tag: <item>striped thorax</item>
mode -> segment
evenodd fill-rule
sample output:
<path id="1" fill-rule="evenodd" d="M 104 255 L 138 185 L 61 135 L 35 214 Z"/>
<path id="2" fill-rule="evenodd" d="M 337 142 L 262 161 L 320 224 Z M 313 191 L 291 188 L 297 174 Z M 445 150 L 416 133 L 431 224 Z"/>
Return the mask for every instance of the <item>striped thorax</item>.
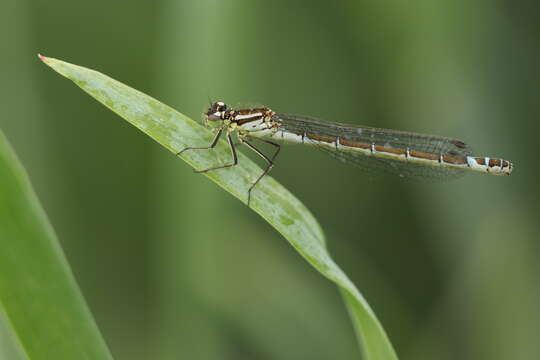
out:
<path id="1" fill-rule="evenodd" d="M 207 121 L 215 121 L 222 120 L 228 127 L 229 131 L 237 130 L 240 136 L 250 136 L 263 137 L 272 136 L 279 126 L 279 123 L 274 120 L 275 112 L 270 109 L 265 107 L 257 108 L 233 110 L 235 109 L 229 109 L 225 103 L 219 101 L 213 103 L 209 110 L 204 114 Z"/>

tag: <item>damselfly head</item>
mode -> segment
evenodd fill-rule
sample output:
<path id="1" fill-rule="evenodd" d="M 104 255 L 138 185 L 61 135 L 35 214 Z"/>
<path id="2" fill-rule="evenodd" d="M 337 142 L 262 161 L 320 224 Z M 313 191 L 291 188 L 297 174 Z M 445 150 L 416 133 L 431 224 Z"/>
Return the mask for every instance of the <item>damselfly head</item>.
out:
<path id="1" fill-rule="evenodd" d="M 227 109 L 227 105 L 224 102 L 220 101 L 215 101 L 217 102 L 213 102 L 208 110 L 204 115 L 205 115 L 206 120 L 211 121 L 217 121 L 225 119 L 224 115 Z"/>

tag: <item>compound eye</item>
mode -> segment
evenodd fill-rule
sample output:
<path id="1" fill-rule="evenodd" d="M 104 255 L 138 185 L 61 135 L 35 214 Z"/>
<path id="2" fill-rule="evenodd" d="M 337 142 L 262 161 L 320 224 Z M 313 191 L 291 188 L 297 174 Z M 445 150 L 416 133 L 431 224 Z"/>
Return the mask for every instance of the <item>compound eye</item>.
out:
<path id="1" fill-rule="evenodd" d="M 214 103 L 216 112 L 222 112 L 226 110 L 227 109 L 227 105 L 223 102 L 221 101 L 219 101 Z"/>
<path id="2" fill-rule="evenodd" d="M 211 121 L 218 121 L 223 119 L 225 115 L 225 111 L 227 110 L 227 106 L 224 102 L 220 101 L 217 101 L 212 103 L 210 107 L 206 113 L 204 113 L 206 120 Z"/>

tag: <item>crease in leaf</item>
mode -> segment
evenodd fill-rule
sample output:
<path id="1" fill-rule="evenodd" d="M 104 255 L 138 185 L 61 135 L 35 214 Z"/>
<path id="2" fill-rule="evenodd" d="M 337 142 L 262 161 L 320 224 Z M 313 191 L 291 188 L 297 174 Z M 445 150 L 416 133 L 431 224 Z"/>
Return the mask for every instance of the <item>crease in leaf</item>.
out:
<path id="1" fill-rule="evenodd" d="M 323 232 L 318 223 L 306 207 L 272 177 L 266 176 L 252 193 L 251 207 L 289 241 L 292 246 L 320 273 L 337 284 L 341 289 L 344 300 L 350 313 L 361 349 L 366 359 L 398 359 L 383 329 L 372 310 L 355 286 L 332 259 L 327 251 Z M 212 141 L 213 133 L 188 117 L 151 97 L 96 71 L 40 55 L 40 59 L 54 70 L 72 81 L 90 95 L 175 154 L 186 147 Z M 230 193 L 245 203 L 247 199 L 247 190 L 260 173 L 262 169 L 239 151 L 239 164 L 233 168 L 203 174 Z M 180 157 L 197 170 L 230 162 L 230 155 L 225 140 L 220 140 L 214 151 L 198 152 L 194 151 L 181 153 Z"/>

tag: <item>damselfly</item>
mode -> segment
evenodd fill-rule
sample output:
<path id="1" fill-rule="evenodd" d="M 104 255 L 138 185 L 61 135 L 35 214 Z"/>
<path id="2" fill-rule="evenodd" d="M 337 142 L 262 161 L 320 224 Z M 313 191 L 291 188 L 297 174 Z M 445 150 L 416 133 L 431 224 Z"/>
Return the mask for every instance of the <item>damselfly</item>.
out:
<path id="1" fill-rule="evenodd" d="M 232 163 L 196 171 L 202 173 L 214 170 L 232 167 L 238 164 L 238 159 L 231 133 L 237 132 L 239 142 L 255 152 L 268 163 L 265 169 L 248 190 L 248 207 L 252 190 L 273 167 L 274 161 L 280 150 L 280 146 L 276 141 L 314 145 L 342 161 L 370 170 L 381 171 L 412 179 L 442 180 L 457 177 L 469 171 L 474 171 L 498 175 L 510 175 L 514 166 L 509 161 L 498 158 L 474 156 L 469 146 L 459 140 L 431 135 L 322 121 L 311 117 L 278 113 L 266 107 L 243 109 L 229 109 L 223 101 L 212 102 L 208 111 L 204 113 L 204 122 L 221 122 L 216 128 L 216 134 L 210 145 L 205 147 L 187 147 L 177 154 L 189 150 L 208 150 L 215 147 L 221 135 L 225 132 L 232 155 Z M 253 145 L 251 141 L 258 141 L 275 147 L 275 152 L 269 157 Z"/>

